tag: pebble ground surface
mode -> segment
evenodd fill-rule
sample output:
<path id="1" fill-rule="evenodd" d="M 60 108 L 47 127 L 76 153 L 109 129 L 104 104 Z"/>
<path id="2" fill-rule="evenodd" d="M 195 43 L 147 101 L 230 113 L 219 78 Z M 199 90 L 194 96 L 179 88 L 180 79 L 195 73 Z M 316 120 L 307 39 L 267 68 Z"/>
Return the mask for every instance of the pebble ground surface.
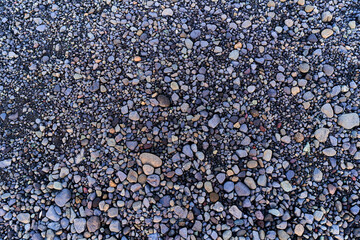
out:
<path id="1" fill-rule="evenodd" d="M 360 2 L 356 0 L 324 0 L 226 1 L 222 0 L 146 1 L 85 0 L 81 1 L 59 0 L 2 0 L 0 7 L 0 239 L 109 239 L 147 239 L 151 240 L 164 239 L 256 239 L 323 239 L 360 239 L 360 131 L 359 120 Z"/>

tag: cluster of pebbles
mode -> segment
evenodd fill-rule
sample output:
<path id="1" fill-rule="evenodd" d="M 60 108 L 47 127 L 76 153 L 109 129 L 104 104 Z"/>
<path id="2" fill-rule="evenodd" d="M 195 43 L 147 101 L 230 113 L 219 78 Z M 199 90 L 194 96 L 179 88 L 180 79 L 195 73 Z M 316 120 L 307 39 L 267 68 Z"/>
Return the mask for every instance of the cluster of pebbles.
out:
<path id="1" fill-rule="evenodd" d="M 359 78 L 360 74 L 360 9 L 358 0 L 273 0 L 143 1 L 88 0 L 82 1 L 60 0 L 4 0 L 0 5 L 0 239 L 64 240 L 69 239 L 151 239 L 224 239 L 254 240 L 277 239 L 360 239 L 360 128 L 359 124 L 360 104 Z"/>

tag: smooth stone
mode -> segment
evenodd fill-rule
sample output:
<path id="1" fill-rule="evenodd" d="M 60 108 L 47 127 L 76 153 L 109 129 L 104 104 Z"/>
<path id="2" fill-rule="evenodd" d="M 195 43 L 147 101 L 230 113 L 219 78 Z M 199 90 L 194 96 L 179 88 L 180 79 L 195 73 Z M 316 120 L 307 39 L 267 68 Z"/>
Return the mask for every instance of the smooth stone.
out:
<path id="1" fill-rule="evenodd" d="M 330 66 L 332 65 L 325 64 L 323 67 L 322 71 L 326 74 L 324 75 L 331 76 L 334 72 L 334 67 Z"/>
<path id="2" fill-rule="evenodd" d="M 193 152 L 190 145 L 185 145 L 184 147 L 183 145 L 182 151 L 185 155 L 191 158 L 194 156 Z"/>
<path id="3" fill-rule="evenodd" d="M 326 142 L 327 139 L 330 132 L 330 130 L 326 128 L 319 128 L 321 129 L 317 129 L 314 134 L 316 139 L 320 142 Z"/>
<path id="4" fill-rule="evenodd" d="M 229 193 L 233 191 L 235 186 L 236 185 L 232 182 L 230 181 L 226 181 L 228 182 L 225 182 L 224 186 L 224 190 Z"/>
<path id="5" fill-rule="evenodd" d="M 249 188 L 253 190 L 256 189 L 256 184 L 253 178 L 249 177 L 246 177 L 244 180 L 244 182 Z"/>
<path id="6" fill-rule="evenodd" d="M 97 216 L 93 216 L 89 218 L 87 222 L 87 228 L 89 232 L 96 232 L 100 227 L 100 218 Z"/>
<path id="7" fill-rule="evenodd" d="M 85 231 L 86 221 L 86 219 L 82 218 L 75 218 L 74 221 L 74 227 L 77 233 L 81 233 Z"/>
<path id="8" fill-rule="evenodd" d="M 173 10 L 169 8 L 167 8 L 163 10 L 162 15 L 163 16 L 172 16 L 173 14 Z"/>
<path id="9" fill-rule="evenodd" d="M 264 151 L 263 155 L 263 159 L 266 161 L 270 161 L 272 157 L 272 150 L 268 149 Z"/>
<path id="10" fill-rule="evenodd" d="M 55 210 L 55 207 L 54 206 L 50 206 L 47 212 L 46 213 L 46 217 L 50 219 L 51 220 L 56 222 L 60 220 L 60 217 Z"/>
<path id="11" fill-rule="evenodd" d="M 147 177 L 147 181 L 151 186 L 155 187 L 159 186 L 160 182 L 160 177 L 158 175 L 154 174 L 152 175 L 151 175 Z"/>
<path id="12" fill-rule="evenodd" d="M 313 173 L 313 178 L 315 182 L 321 182 L 323 177 L 323 174 L 320 169 L 316 168 L 315 169 Z"/>
<path id="13" fill-rule="evenodd" d="M 229 212 L 233 217 L 237 219 L 241 219 L 243 214 L 242 211 L 236 206 L 234 205 L 230 207 Z"/>
<path id="14" fill-rule="evenodd" d="M 321 211 L 318 210 L 314 212 L 313 216 L 315 221 L 321 221 L 321 220 L 323 217 L 324 213 Z"/>
<path id="15" fill-rule="evenodd" d="M 331 21 L 333 16 L 332 15 L 329 11 L 326 11 L 322 13 L 322 20 L 325 24 L 325 22 L 329 22 Z"/>
<path id="16" fill-rule="evenodd" d="M 359 126 L 359 117 L 357 113 L 347 113 L 349 114 L 344 114 L 340 116 L 339 117 L 337 123 L 342 127 L 346 129 L 351 129 L 355 127 Z"/>
<path id="17" fill-rule="evenodd" d="M 249 196 L 251 192 L 250 193 L 250 189 L 244 184 L 245 183 L 239 182 L 235 185 L 235 191 L 238 196 Z"/>
<path id="18" fill-rule="evenodd" d="M 336 150 L 332 148 L 327 148 L 323 150 L 323 154 L 327 156 L 330 156 L 331 157 L 336 155 Z"/>
<path id="19" fill-rule="evenodd" d="M 30 223 L 30 214 L 28 213 L 21 213 L 17 215 L 17 220 L 22 223 L 26 224 Z"/>
<path id="20" fill-rule="evenodd" d="M 282 183 L 280 184 L 284 191 L 286 192 L 290 192 L 294 189 L 293 188 L 289 181 L 282 181 L 284 182 L 280 182 Z"/>
<path id="21" fill-rule="evenodd" d="M 240 157 L 238 158 L 244 158 L 248 156 L 248 154 L 246 150 L 243 150 L 239 149 L 241 150 L 236 150 L 236 154 Z"/>
<path id="22" fill-rule="evenodd" d="M 109 230 L 112 232 L 113 232 L 117 233 L 121 231 L 121 226 L 120 221 L 116 220 L 112 220 L 109 226 Z"/>
<path id="23" fill-rule="evenodd" d="M 238 50 L 234 50 L 230 52 L 229 57 L 231 60 L 237 60 L 239 56 L 239 51 Z"/>
<path id="24" fill-rule="evenodd" d="M 63 189 L 60 193 L 59 192 L 55 198 L 55 203 L 60 207 L 66 206 L 65 205 L 71 198 L 71 194 L 70 190 L 66 189 Z"/>
<path id="25" fill-rule="evenodd" d="M 299 69 L 301 73 L 307 73 L 310 69 L 310 65 L 306 63 L 302 63 L 299 65 Z"/>
<path id="26" fill-rule="evenodd" d="M 129 113 L 129 119 L 135 121 L 141 120 L 140 119 L 140 117 L 137 111 L 133 111 Z"/>
<path id="27" fill-rule="evenodd" d="M 208 126 L 212 128 L 216 128 L 220 122 L 220 117 L 216 114 L 209 120 L 208 125 Z"/>
<path id="28" fill-rule="evenodd" d="M 303 225 L 299 224 L 298 223 L 295 227 L 294 231 L 297 236 L 302 236 L 304 232 L 304 229 Z"/>
<path id="29" fill-rule="evenodd" d="M 321 36 L 325 39 L 326 39 L 331 36 L 332 36 L 334 32 L 333 31 L 332 29 L 325 29 L 321 31 Z"/>
<path id="30" fill-rule="evenodd" d="M 160 167 L 162 164 L 162 160 L 157 156 L 153 154 L 149 153 L 141 153 L 139 157 L 143 165 L 148 164 L 156 168 Z"/>
<path id="31" fill-rule="evenodd" d="M 247 167 L 251 169 L 256 168 L 258 166 L 258 162 L 253 160 L 252 160 L 247 163 Z"/>
<path id="32" fill-rule="evenodd" d="M 158 101 L 160 106 L 163 107 L 169 107 L 170 105 L 170 99 L 164 95 L 160 95 L 157 97 L 157 101 Z"/>
<path id="33" fill-rule="evenodd" d="M 323 105 L 321 109 L 321 112 L 325 114 L 328 118 L 332 118 L 334 116 L 334 112 L 332 107 L 331 104 L 327 103 Z"/>

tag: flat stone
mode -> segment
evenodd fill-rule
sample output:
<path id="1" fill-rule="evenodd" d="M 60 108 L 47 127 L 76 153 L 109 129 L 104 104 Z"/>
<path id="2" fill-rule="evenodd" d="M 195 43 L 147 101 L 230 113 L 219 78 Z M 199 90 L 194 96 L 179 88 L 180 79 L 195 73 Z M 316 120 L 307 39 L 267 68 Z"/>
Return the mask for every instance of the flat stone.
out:
<path id="1" fill-rule="evenodd" d="M 220 122 L 220 117 L 216 114 L 209 120 L 208 125 L 208 126 L 212 128 L 216 128 Z"/>
<path id="2" fill-rule="evenodd" d="M 233 217 L 237 219 L 241 219 L 243 215 L 242 211 L 236 206 L 234 205 L 229 208 L 229 212 Z"/>
<path id="3" fill-rule="evenodd" d="M 28 213 L 21 213 L 17 215 L 17 220 L 22 223 L 26 224 L 30 223 L 30 214 Z"/>
<path id="4" fill-rule="evenodd" d="M 323 150 L 323 154 L 327 156 L 331 157 L 336 155 L 336 150 L 333 148 L 327 148 Z"/>
<path id="5" fill-rule="evenodd" d="M 337 123 L 342 127 L 346 129 L 351 129 L 355 127 L 359 126 L 359 117 L 357 113 L 347 113 L 349 114 L 344 114 L 339 117 Z"/>
<path id="6" fill-rule="evenodd" d="M 113 232 L 117 233 L 121 231 L 121 226 L 120 221 L 116 220 L 112 220 L 109 226 L 109 230 L 112 232 Z"/>
<path id="7" fill-rule="evenodd" d="M 332 65 L 325 64 L 323 67 L 322 71 L 326 74 L 324 75 L 331 76 L 334 72 L 334 67 L 330 66 Z"/>
<path id="8" fill-rule="evenodd" d="M 248 154 L 246 150 L 244 150 L 238 149 L 240 150 L 236 150 L 236 154 L 240 157 L 238 158 L 244 158 L 248 156 Z"/>
<path id="9" fill-rule="evenodd" d="M 163 107 L 169 107 L 170 105 L 170 99 L 164 95 L 158 95 L 157 100 L 158 101 L 160 106 Z"/>
<path id="10" fill-rule="evenodd" d="M 321 31 L 321 36 L 325 39 L 333 35 L 333 33 L 334 33 L 332 29 L 325 29 Z"/>
<path id="11" fill-rule="evenodd" d="M 299 66 L 299 71 L 302 73 L 307 73 L 310 69 L 310 65 L 306 63 L 301 63 Z"/>
<path id="12" fill-rule="evenodd" d="M 323 174 L 320 169 L 316 168 L 315 169 L 313 173 L 313 178 L 315 182 L 321 182 L 323 177 Z"/>
<path id="13" fill-rule="evenodd" d="M 162 160 L 157 156 L 153 154 L 149 153 L 141 153 L 139 157 L 143 165 L 146 164 L 148 164 L 154 167 L 154 168 L 158 168 L 158 167 L 162 166 Z"/>
<path id="14" fill-rule="evenodd" d="M 235 185 L 232 181 L 228 181 L 226 182 L 225 182 L 224 186 L 224 190 L 229 193 L 233 191 L 235 186 Z"/>
<path id="15" fill-rule="evenodd" d="M 235 190 L 237 195 L 240 196 L 249 196 L 251 192 L 250 193 L 250 189 L 244 184 L 245 183 L 239 182 L 235 185 Z"/>
<path id="16" fill-rule="evenodd" d="M 169 8 L 167 8 L 163 10 L 162 15 L 163 16 L 172 16 L 173 14 L 173 10 Z"/>
<path id="17" fill-rule="evenodd" d="M 86 219 L 82 218 L 75 218 L 74 221 L 74 226 L 75 230 L 77 233 L 81 233 L 85 231 L 86 221 Z"/>
<path id="18" fill-rule="evenodd" d="M 319 128 L 321 129 L 317 129 L 314 134 L 316 139 L 320 142 L 326 142 L 327 139 L 330 132 L 330 130 L 326 128 Z"/>
<path id="19" fill-rule="evenodd" d="M 323 105 L 321 109 L 321 112 L 325 114 L 328 118 L 332 118 L 334 116 L 334 112 L 332 107 L 331 104 L 327 103 Z"/>
<path id="20" fill-rule="evenodd" d="M 63 189 L 60 193 L 59 192 L 55 198 L 55 203 L 60 207 L 66 206 L 65 205 L 71 198 L 71 194 L 70 190 L 66 189 Z"/>
<path id="21" fill-rule="evenodd" d="M 96 232 L 100 227 L 100 218 L 97 216 L 93 216 L 89 218 L 87 222 L 87 228 L 89 232 Z"/>
<path id="22" fill-rule="evenodd" d="M 239 51 L 238 50 L 234 50 L 230 52 L 229 57 L 231 60 L 237 60 L 239 56 Z"/>
<path id="23" fill-rule="evenodd" d="M 282 183 L 280 184 L 284 191 L 286 192 L 290 192 L 294 189 L 293 188 L 289 181 L 282 181 L 284 182 L 280 182 Z"/>
<path id="24" fill-rule="evenodd" d="M 270 161 L 272 157 L 272 150 L 268 149 L 264 151 L 263 155 L 263 159 L 266 161 Z"/>
<path id="25" fill-rule="evenodd" d="M 141 120 L 140 119 L 140 117 L 137 111 L 133 111 L 129 113 L 129 119 L 135 121 Z"/>
<path id="26" fill-rule="evenodd" d="M 187 156 L 191 158 L 194 156 L 193 153 L 193 152 L 190 145 L 185 145 L 182 150 L 183 153 Z"/>
<path id="27" fill-rule="evenodd" d="M 55 210 L 54 206 L 50 206 L 47 212 L 46 213 L 46 217 L 53 221 L 57 221 L 56 222 L 60 220 L 60 217 Z"/>

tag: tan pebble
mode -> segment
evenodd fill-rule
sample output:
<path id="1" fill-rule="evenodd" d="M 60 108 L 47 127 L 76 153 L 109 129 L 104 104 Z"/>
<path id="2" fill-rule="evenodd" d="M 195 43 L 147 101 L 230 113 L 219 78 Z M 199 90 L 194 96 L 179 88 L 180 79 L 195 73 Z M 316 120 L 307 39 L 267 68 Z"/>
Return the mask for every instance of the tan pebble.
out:
<path id="1" fill-rule="evenodd" d="M 152 165 L 145 164 L 144 166 L 143 164 L 143 170 L 146 175 L 150 175 L 154 173 L 154 167 L 150 166 Z"/>
<path id="2" fill-rule="evenodd" d="M 242 48 L 242 44 L 243 43 L 240 42 L 236 43 L 234 47 L 235 49 L 239 49 Z"/>
<path id="3" fill-rule="evenodd" d="M 325 29 L 321 32 L 321 36 L 325 39 L 329 37 L 334 33 L 332 29 Z"/>
<path id="4" fill-rule="evenodd" d="M 135 56 L 134 59 L 135 62 L 137 62 L 141 61 L 141 57 L 139 56 Z"/>

